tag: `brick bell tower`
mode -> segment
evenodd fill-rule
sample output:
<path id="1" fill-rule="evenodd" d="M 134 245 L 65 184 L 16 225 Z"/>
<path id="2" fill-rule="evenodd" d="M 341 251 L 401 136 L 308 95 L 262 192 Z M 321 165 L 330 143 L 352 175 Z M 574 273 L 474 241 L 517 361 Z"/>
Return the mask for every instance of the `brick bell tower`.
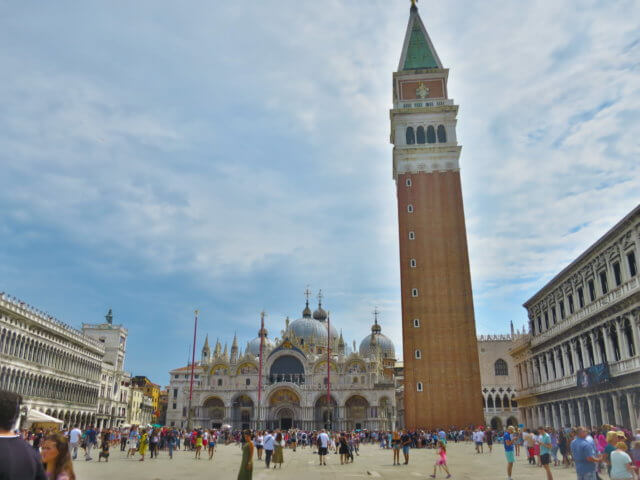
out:
<path id="1" fill-rule="evenodd" d="M 393 154 L 393 177 L 396 182 L 398 206 L 403 336 L 405 427 L 410 428 L 427 428 L 484 424 L 479 366 L 466 232 L 459 167 L 461 149 L 456 140 L 457 105 L 448 96 L 447 88 L 448 70 L 443 67 L 413 0 L 398 70 L 393 75 L 393 108 L 390 113 Z"/>

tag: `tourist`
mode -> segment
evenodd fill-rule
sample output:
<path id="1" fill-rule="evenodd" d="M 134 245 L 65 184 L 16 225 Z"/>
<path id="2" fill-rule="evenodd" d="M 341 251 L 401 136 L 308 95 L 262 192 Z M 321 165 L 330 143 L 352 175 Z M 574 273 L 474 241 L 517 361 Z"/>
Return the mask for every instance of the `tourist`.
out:
<path id="1" fill-rule="evenodd" d="M 263 445 L 263 441 L 264 437 L 262 431 L 258 431 L 256 434 L 255 439 L 255 446 L 257 453 L 257 458 L 258 460 L 262 460 Z"/>
<path id="2" fill-rule="evenodd" d="M 151 433 L 149 438 L 149 442 L 150 458 L 157 458 L 158 454 L 158 446 L 160 438 L 159 432 L 159 428 L 154 428 Z"/>
<path id="3" fill-rule="evenodd" d="M 616 449 L 610 455 L 610 462 L 611 466 L 610 475 L 610 480 L 628 480 L 634 478 L 634 468 L 632 460 L 627 453 L 627 444 L 621 439 L 616 445 Z"/>
<path id="4" fill-rule="evenodd" d="M 237 479 L 240 480 L 251 480 L 253 471 L 253 463 L 252 461 L 253 457 L 254 445 L 252 441 L 251 434 L 251 430 L 244 430 L 243 435 L 244 440 L 244 444 L 242 448 L 242 459 L 240 468 Z"/>
<path id="5" fill-rule="evenodd" d="M 483 431 L 479 429 L 478 428 L 475 432 L 474 430 L 472 437 L 475 444 L 476 452 L 477 453 L 483 453 L 483 449 L 484 435 Z"/>
<path id="6" fill-rule="evenodd" d="M 45 472 L 36 452 L 20 436 L 12 430 L 18 419 L 20 412 L 21 396 L 13 392 L 0 390 L 0 459 L 5 459 L 0 462 L 0 478 L 5 479 L 36 480 L 46 480 Z M 11 457 L 11 462 L 5 461 Z"/>
<path id="7" fill-rule="evenodd" d="M 148 433 L 144 430 L 142 430 L 142 433 L 139 439 L 139 445 L 138 452 L 140 453 L 141 457 L 139 461 L 144 461 L 146 452 L 148 447 Z"/>
<path id="8" fill-rule="evenodd" d="M 318 433 L 317 440 L 318 450 L 320 465 L 326 465 L 326 458 L 328 451 L 329 441 L 329 437 L 323 428 L 319 434 Z"/>
<path id="9" fill-rule="evenodd" d="M 409 462 L 409 453 L 412 441 L 412 437 L 408 434 L 406 430 L 402 430 L 401 441 L 402 448 L 404 459 L 404 465 L 407 465 Z"/>
<path id="10" fill-rule="evenodd" d="M 558 454 L 559 447 L 558 440 L 558 434 L 555 429 L 551 428 L 549 428 L 550 432 L 551 442 L 552 447 L 551 451 L 551 455 L 554 463 L 554 467 L 557 467 L 559 465 Z"/>
<path id="11" fill-rule="evenodd" d="M 514 427 L 514 434 L 511 435 L 513 440 L 514 438 L 515 440 L 515 455 L 516 457 L 520 456 L 520 451 L 523 444 L 524 443 L 521 430 Z"/>
<path id="12" fill-rule="evenodd" d="M 492 429 L 488 428 L 485 434 L 486 441 L 489 451 L 489 453 L 492 453 L 492 449 L 494 433 Z"/>
<path id="13" fill-rule="evenodd" d="M 606 439 L 607 443 L 603 451 L 603 460 L 607 465 L 607 471 L 610 477 L 611 466 L 610 457 L 611 453 L 616 450 L 616 445 L 618 441 L 617 431 L 609 430 L 606 435 Z"/>
<path id="14" fill-rule="evenodd" d="M 201 457 L 201 452 L 203 445 L 203 437 L 201 431 L 198 431 L 196 436 L 195 451 L 195 459 L 200 459 Z"/>
<path id="15" fill-rule="evenodd" d="M 210 461 L 213 457 L 214 453 L 216 444 L 216 436 L 214 431 L 213 430 L 209 432 L 208 441 L 208 449 L 209 459 Z"/>
<path id="16" fill-rule="evenodd" d="M 400 449 L 402 446 L 400 440 L 400 434 L 395 430 L 391 439 L 391 445 L 393 452 L 393 465 L 400 465 Z"/>
<path id="17" fill-rule="evenodd" d="M 69 433 L 70 448 L 72 452 L 72 458 L 74 461 L 77 457 L 77 453 L 78 447 L 80 443 L 82 435 L 82 431 L 81 431 L 76 424 Z"/>
<path id="18" fill-rule="evenodd" d="M 531 430 L 527 429 L 523 435 L 524 441 L 525 446 L 527 450 L 528 459 L 528 463 L 534 465 L 536 464 L 535 453 L 535 436 Z"/>
<path id="19" fill-rule="evenodd" d="M 129 433 L 127 443 L 127 459 L 130 456 L 134 456 L 137 451 L 139 447 L 138 442 L 139 444 L 139 435 L 137 427 L 132 427 Z"/>
<path id="20" fill-rule="evenodd" d="M 101 450 L 99 453 L 99 458 L 98 462 L 100 462 L 102 458 L 105 458 L 106 462 L 108 462 L 109 457 L 110 439 L 109 430 L 106 430 L 102 435 L 101 446 Z"/>
<path id="21" fill-rule="evenodd" d="M 274 450 L 273 454 L 272 461 L 274 465 L 274 470 L 278 465 L 281 469 L 284 459 L 283 458 L 284 442 L 282 433 L 278 432 L 276 435 L 274 445 Z"/>
<path id="22" fill-rule="evenodd" d="M 446 478 L 452 478 L 447 465 L 446 450 L 446 444 L 442 440 L 438 440 L 437 446 L 438 448 L 438 458 L 434 466 L 433 473 L 430 478 L 436 478 L 436 471 L 438 468 L 445 471 L 447 475 Z"/>
<path id="23" fill-rule="evenodd" d="M 167 432 L 166 439 L 166 444 L 168 448 L 169 458 L 172 459 L 173 457 L 173 452 L 176 447 L 178 440 L 178 431 L 172 428 Z"/>
<path id="24" fill-rule="evenodd" d="M 508 480 L 511 480 L 512 474 L 513 466 L 515 462 L 514 449 L 514 440 L 513 438 L 515 430 L 513 426 L 509 426 L 503 436 L 503 442 L 507 464 L 507 470 Z"/>
<path id="25" fill-rule="evenodd" d="M 576 434 L 576 438 L 571 442 L 570 447 L 572 457 L 574 461 L 577 474 L 577 480 L 596 480 L 596 464 L 601 461 L 601 457 L 596 454 L 596 449 L 594 443 L 586 440 L 589 431 L 584 427 L 578 427 Z"/>
<path id="26" fill-rule="evenodd" d="M 263 446 L 265 453 L 265 463 L 267 468 L 269 469 L 274 449 L 275 438 L 273 437 L 271 429 L 269 430 L 263 439 Z"/>
<path id="27" fill-rule="evenodd" d="M 126 448 L 128 437 L 128 432 L 126 428 L 121 431 L 118 434 L 120 438 L 120 451 L 123 452 L 127 449 Z"/>
<path id="28" fill-rule="evenodd" d="M 50 480 L 75 480 L 75 476 L 72 463 L 71 456 L 69 450 L 69 444 L 66 438 L 61 433 L 56 433 L 46 437 L 42 446 L 42 460 L 45 465 L 47 478 Z"/>
<path id="29" fill-rule="evenodd" d="M 86 430 L 84 435 L 85 439 L 85 460 L 88 461 L 92 460 L 91 453 L 92 448 L 97 444 L 97 432 L 94 430 L 93 425 L 90 425 L 88 429 Z"/>
<path id="30" fill-rule="evenodd" d="M 539 427 L 538 430 L 539 435 L 540 457 L 540 463 L 546 472 L 546 476 L 547 480 L 553 480 L 553 476 L 550 467 L 552 448 L 551 438 L 547 430 L 543 427 Z"/>
<path id="31" fill-rule="evenodd" d="M 340 464 L 343 465 L 348 462 L 349 452 L 349 448 L 344 431 L 339 438 L 339 446 L 338 450 L 340 455 Z"/>

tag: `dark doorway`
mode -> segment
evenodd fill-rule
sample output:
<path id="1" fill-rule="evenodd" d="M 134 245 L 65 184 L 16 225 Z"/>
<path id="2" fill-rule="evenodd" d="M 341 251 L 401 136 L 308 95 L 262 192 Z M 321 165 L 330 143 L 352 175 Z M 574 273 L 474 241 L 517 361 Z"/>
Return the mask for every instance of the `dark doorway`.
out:
<path id="1" fill-rule="evenodd" d="M 280 429 L 283 430 L 288 430 L 292 428 L 292 423 L 293 423 L 291 418 L 281 418 L 280 423 Z"/>

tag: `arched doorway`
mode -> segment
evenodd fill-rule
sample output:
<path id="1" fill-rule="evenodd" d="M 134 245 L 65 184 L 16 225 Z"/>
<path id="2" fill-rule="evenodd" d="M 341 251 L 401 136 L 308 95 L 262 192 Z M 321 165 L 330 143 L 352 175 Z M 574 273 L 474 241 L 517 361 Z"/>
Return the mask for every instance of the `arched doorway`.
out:
<path id="1" fill-rule="evenodd" d="M 234 428 L 247 429 L 252 427 L 251 423 L 252 423 L 254 416 L 254 401 L 247 395 L 239 395 L 232 404 L 232 420 Z"/>
<path id="2" fill-rule="evenodd" d="M 283 430 L 288 430 L 294 427 L 300 427 L 300 397 L 294 390 L 287 388 L 281 388 L 274 391 L 269 398 L 269 427 L 274 428 L 279 428 Z"/>
<path id="3" fill-rule="evenodd" d="M 314 406 L 315 428 L 318 429 L 326 429 L 331 430 L 338 418 L 338 410 L 336 401 L 331 395 L 330 402 L 327 401 L 327 395 L 321 395 L 316 401 Z"/>
<path id="4" fill-rule="evenodd" d="M 518 424 L 518 420 L 514 417 L 512 416 L 507 419 L 507 426 L 517 426 Z"/>
<path id="5" fill-rule="evenodd" d="M 211 428 L 219 429 L 222 425 L 224 420 L 225 414 L 225 409 L 224 402 L 220 398 L 216 397 L 210 397 L 205 400 L 203 405 L 202 412 L 203 417 L 207 419 L 210 423 Z"/>
<path id="6" fill-rule="evenodd" d="M 363 397 L 358 395 L 354 395 L 345 402 L 347 427 L 349 430 L 366 428 L 365 423 L 368 417 L 367 410 L 368 412 L 369 402 Z"/>
<path id="7" fill-rule="evenodd" d="M 498 417 L 493 417 L 491 420 L 490 425 L 491 423 L 491 428 L 498 431 L 502 430 L 502 425 L 503 427 L 502 420 Z"/>

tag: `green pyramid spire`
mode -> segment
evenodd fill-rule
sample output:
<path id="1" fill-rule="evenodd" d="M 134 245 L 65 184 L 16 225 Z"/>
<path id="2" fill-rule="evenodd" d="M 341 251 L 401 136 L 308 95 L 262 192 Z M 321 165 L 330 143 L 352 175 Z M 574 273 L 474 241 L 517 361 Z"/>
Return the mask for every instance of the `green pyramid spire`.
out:
<path id="1" fill-rule="evenodd" d="M 417 8 L 414 3 L 411 9 L 402 57 L 404 61 L 400 66 L 400 70 L 410 70 L 434 68 L 442 68 L 442 66 L 419 15 Z"/>

